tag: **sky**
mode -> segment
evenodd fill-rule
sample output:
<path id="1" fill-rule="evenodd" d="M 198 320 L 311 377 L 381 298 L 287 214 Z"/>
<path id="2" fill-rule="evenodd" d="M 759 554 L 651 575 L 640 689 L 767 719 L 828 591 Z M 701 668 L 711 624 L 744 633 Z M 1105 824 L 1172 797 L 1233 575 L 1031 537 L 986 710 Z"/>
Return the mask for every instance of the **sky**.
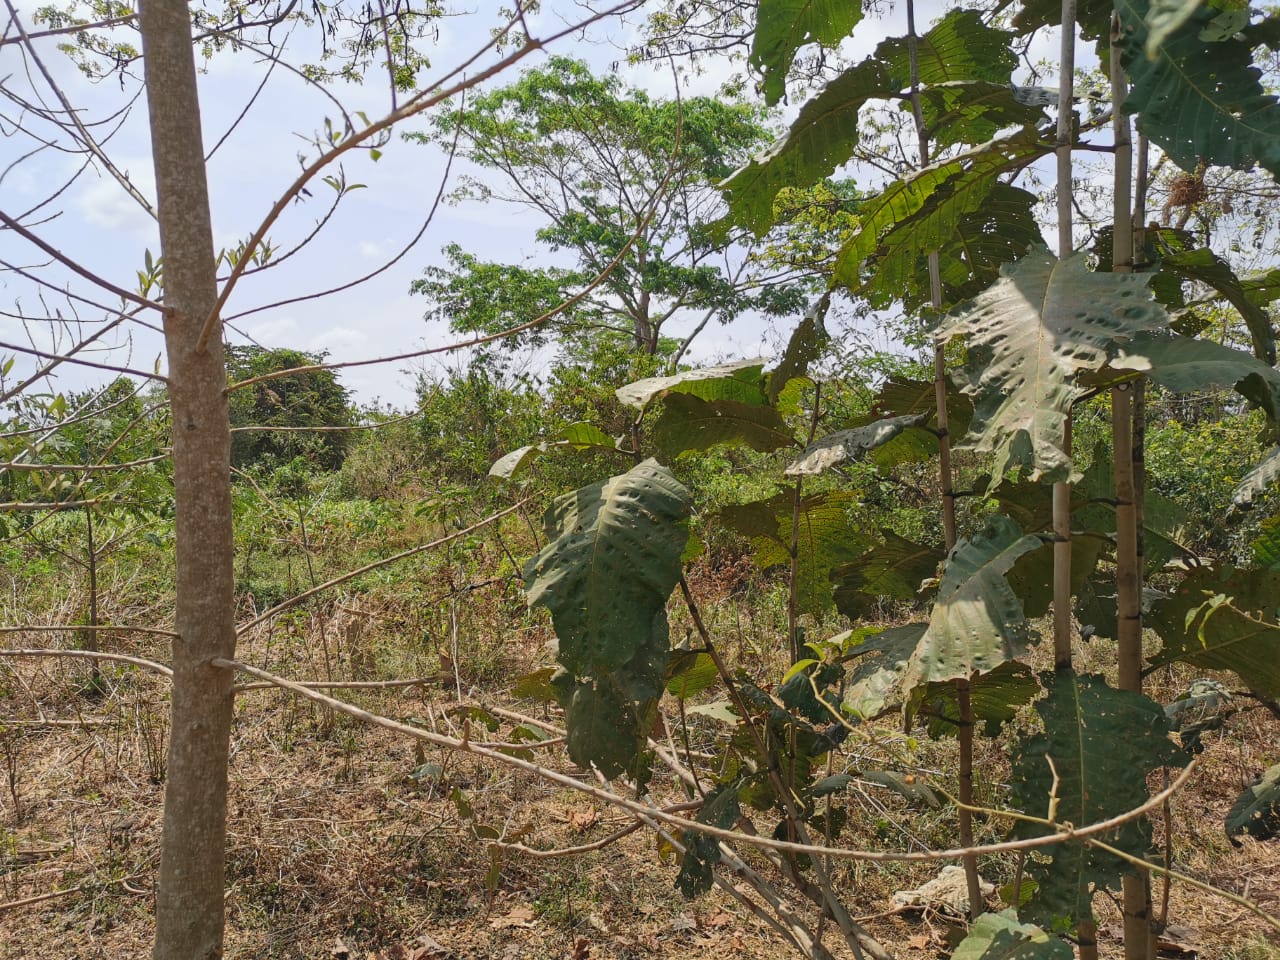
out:
<path id="1" fill-rule="evenodd" d="M 395 264 L 365 284 L 323 298 L 286 301 L 350 282 L 390 260 L 414 237 L 441 192 L 446 160 L 440 150 L 394 139 L 375 163 L 367 152 L 348 153 L 336 175 L 363 187 L 349 191 L 313 242 L 280 265 L 241 280 L 224 311 L 231 341 L 328 353 L 331 360 L 360 360 L 443 345 L 455 340 L 441 324 L 423 321 L 427 301 L 409 294 L 410 284 L 450 241 L 488 260 L 545 262 L 548 254 L 533 238 L 541 221 L 506 205 L 473 201 L 440 205 L 423 238 Z M 252 233 L 281 192 L 292 182 L 336 108 L 298 78 L 251 53 L 222 51 L 203 63 L 200 83 L 206 151 L 219 144 L 208 162 L 216 247 L 233 247 Z M 31 224 L 43 240 L 121 287 L 135 289 L 148 252 L 159 254 L 155 221 L 109 176 L 89 167 Z M 154 193 L 145 106 L 136 83 L 86 79 L 50 38 L 36 41 L 42 64 L 26 61 L 16 45 L 0 47 L 0 77 L 9 89 L 22 90 L 24 77 L 35 78 L 24 94 L 57 106 L 41 66 L 102 139 L 107 154 L 146 197 Z M 14 216 L 42 200 L 84 164 L 82 156 L 50 148 L 23 159 L 35 141 L 14 131 L 19 124 L 36 138 L 54 138 L 11 100 L 0 106 L 0 209 Z M 641 38 L 641 14 L 567 37 L 549 51 L 582 57 L 599 70 L 619 70 L 627 82 L 660 97 L 673 94 L 671 69 L 627 64 L 625 52 Z M 357 401 L 407 407 L 413 403 L 415 377 L 462 361 L 456 354 L 444 359 L 351 367 L 340 376 Z M 442 19 L 425 78 L 441 76 L 485 44 L 490 29 L 502 21 L 484 5 Z M 749 317 L 727 327 L 711 326 L 699 337 L 691 361 L 769 354 L 781 334 Z M 29 315 L 77 312 L 86 323 L 99 320 L 104 311 L 45 290 L 43 305 L 29 282 L 9 270 L 0 272 L 0 309 Z M 58 266 L 10 231 L 0 231 L 0 258 L 110 308 L 116 300 Z M 132 323 L 92 359 L 142 370 L 163 369 L 163 345 L 157 332 Z M 311 231 L 335 193 L 317 181 L 304 201 L 292 204 L 268 235 L 277 249 L 286 250 Z M 347 109 L 376 118 L 390 108 L 387 86 L 376 71 L 363 83 L 336 91 Z M 51 348 L 49 325 L 0 315 L 0 343 L 34 343 Z M 742 65 L 722 60 L 704 63 L 704 72 L 682 79 L 683 95 L 715 94 L 722 82 Z M 866 55 L 885 34 L 904 31 L 892 12 L 882 26 L 868 18 L 841 51 L 853 59 Z M 547 36 L 582 11 L 574 2 L 554 0 L 529 21 L 534 36 Z M 55 390 L 84 389 L 110 375 L 96 369 L 62 367 Z M 315 60 L 315 37 L 299 29 L 286 43 L 286 60 Z M 39 29 L 30 19 L 33 0 L 18 5 L 28 31 Z M 943 8 L 930 3 L 917 14 L 925 24 Z M 426 120 L 410 120 L 401 129 L 423 130 Z M 31 363 L 19 356 L 9 380 Z M 0 361 L 15 352 L 0 346 Z"/>

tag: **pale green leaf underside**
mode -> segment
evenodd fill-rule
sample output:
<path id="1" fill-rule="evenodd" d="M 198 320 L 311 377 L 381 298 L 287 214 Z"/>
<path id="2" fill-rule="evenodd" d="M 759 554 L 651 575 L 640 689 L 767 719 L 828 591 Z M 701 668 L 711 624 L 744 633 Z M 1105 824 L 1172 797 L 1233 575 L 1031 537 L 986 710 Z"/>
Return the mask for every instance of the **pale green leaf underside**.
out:
<path id="1" fill-rule="evenodd" d="M 973 925 L 969 933 L 957 947 L 951 960 L 1070 960 L 1074 955 L 1072 948 L 1060 938 L 1050 935 L 1035 925 L 1019 923 L 1014 910 L 1001 913 L 984 913 Z"/>
<path id="2" fill-rule="evenodd" d="M 614 392 L 621 403 L 643 410 L 658 397 L 669 391 L 691 394 L 705 400 L 732 400 L 744 403 L 764 403 L 766 398 L 761 381 L 765 360 L 757 358 L 681 372 L 670 376 L 645 378 L 620 387 Z"/>
<path id="3" fill-rule="evenodd" d="M 811 444 L 785 471 L 786 476 L 817 475 L 833 467 L 864 458 L 866 454 L 897 436 L 907 427 L 923 425 L 929 418 L 928 413 L 909 416 L 892 417 L 863 426 L 838 431 Z"/>
<path id="4" fill-rule="evenodd" d="M 1280 482 L 1280 447 L 1270 453 L 1245 476 L 1237 487 L 1233 495 L 1233 505 L 1237 507 L 1246 507 L 1252 504 L 1254 498 Z"/>
<path id="5" fill-rule="evenodd" d="M 997 485 L 1011 468 L 1027 469 L 1033 479 L 1066 480 L 1074 474 L 1064 444 L 1067 413 L 1087 389 L 1076 381 L 1080 374 L 1105 367 L 1115 346 L 1146 330 L 1162 329 L 1168 321 L 1163 309 L 1151 298 L 1147 275 L 1090 272 L 1084 253 L 1060 262 L 1044 249 L 1031 252 L 1007 270 L 993 286 L 942 322 L 938 336 L 944 342 L 963 336 L 970 351 L 965 392 L 975 397 L 975 414 L 964 446 L 992 456 L 991 477 Z"/>

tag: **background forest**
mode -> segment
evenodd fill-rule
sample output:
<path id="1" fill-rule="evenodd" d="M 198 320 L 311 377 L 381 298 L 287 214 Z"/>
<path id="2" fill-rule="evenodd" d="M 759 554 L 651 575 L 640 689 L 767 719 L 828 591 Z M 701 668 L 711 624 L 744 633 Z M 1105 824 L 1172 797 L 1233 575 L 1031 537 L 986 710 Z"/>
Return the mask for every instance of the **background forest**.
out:
<path id="1" fill-rule="evenodd" d="M 1274 11 L 1184 0 L 956 7 L 685 1 L 594 10 L 517 7 L 479 25 L 434 5 L 10 6 L 3 38 L 7 190 L 0 207 L 6 292 L 0 359 L 0 759 L 0 957 L 639 957 L 730 956 L 1031 958 L 1280 957 L 1280 383 L 1275 344 L 1280 138 Z M 261 148 L 268 195 L 242 238 L 224 243 L 216 224 L 240 220 L 240 193 L 223 205 L 217 160 L 278 70 L 323 103 L 280 173 Z M 402 349 L 372 333 L 349 354 L 276 345 L 254 323 L 393 279 L 425 322 L 426 346 Z M 378 167 L 445 157 L 409 238 L 368 268 L 351 219 Z M 125 252 L 66 226 L 87 170 L 158 226 L 158 247 Z M 225 132 L 199 122 L 208 91 L 249 63 L 264 77 Z M 112 140 L 145 105 L 155 178 L 128 172 Z M 353 396 L 348 378 L 408 367 L 416 380 L 412 403 Z M 440 229 L 441 210 L 483 211 L 494 237 Z M 504 259 L 503 221 L 532 230 L 526 257 Z M 124 105 L 77 109 L 71 76 Z M 590 38 L 623 41 L 626 64 L 603 61 Z M 656 64 L 671 91 L 635 79 Z M 767 357 L 733 349 L 759 338 Z"/>

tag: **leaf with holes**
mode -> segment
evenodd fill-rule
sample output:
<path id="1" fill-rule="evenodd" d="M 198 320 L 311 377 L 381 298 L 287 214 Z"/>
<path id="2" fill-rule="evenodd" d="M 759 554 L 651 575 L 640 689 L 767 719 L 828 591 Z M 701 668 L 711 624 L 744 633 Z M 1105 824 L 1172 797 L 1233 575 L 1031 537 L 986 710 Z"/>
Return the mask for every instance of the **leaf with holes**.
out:
<path id="1" fill-rule="evenodd" d="M 980 80 L 1008 85 L 1017 60 L 1009 45 L 1013 34 L 988 26 L 979 11 L 961 8 L 951 10 L 916 41 L 916 58 L 920 83 L 929 86 L 951 82 Z M 911 86 L 910 46 L 906 36 L 883 40 L 876 50 L 875 57 L 889 65 L 894 81 L 904 90 Z"/>
<path id="2" fill-rule="evenodd" d="M 1129 75 L 1131 89 L 1123 109 L 1138 115 L 1143 132 L 1185 170 L 1194 170 L 1199 163 L 1250 170 L 1257 163 L 1273 173 L 1280 173 L 1280 102 L 1264 89 L 1250 42 L 1233 30 L 1220 40 L 1205 39 L 1205 30 L 1211 30 L 1222 12 L 1210 4 L 1192 13 L 1150 52 L 1148 18 L 1151 12 L 1150 0 L 1118 0 L 1116 7 L 1123 30 L 1122 62 Z"/>
<path id="3" fill-rule="evenodd" d="M 1181 765 L 1186 758 L 1168 739 L 1168 725 L 1160 705 L 1138 693 L 1110 688 L 1100 676 L 1077 675 L 1065 669 L 1042 678 L 1048 694 L 1034 705 L 1043 722 L 1043 732 L 1022 738 L 1015 755 L 1011 779 L 1016 807 L 1031 815 L 1082 826 L 1117 817 L 1148 800 L 1147 773 L 1160 767 Z M 1090 904 L 1094 890 L 1117 887 L 1128 862 L 1081 841 L 1069 841 L 1044 848 L 1046 858 L 1030 861 L 1027 874 L 1038 883 L 1035 894 L 1019 915 L 1056 932 L 1070 931 L 1092 916 Z M 1101 835 L 1099 839 L 1131 855 L 1143 858 L 1150 850 L 1151 822 L 1139 817 Z M 1015 837 L 1035 837 L 1051 832 L 1051 828 L 1024 821 L 1015 828 Z"/>
<path id="4" fill-rule="evenodd" d="M 1026 664 L 1010 661 L 988 672 L 975 676 L 969 685 L 971 712 L 974 721 L 983 723 L 986 736 L 995 738 L 1004 724 L 1015 717 L 1019 708 L 1033 700 L 1041 691 L 1038 680 Z M 908 716 L 923 718 L 932 739 L 956 735 L 960 727 L 960 715 L 955 682 L 935 682 L 917 688 L 908 706 Z"/>
<path id="5" fill-rule="evenodd" d="M 1021 556 L 1041 546 L 1039 537 L 1023 534 L 1010 519 L 996 515 L 989 520 L 986 530 L 975 538 L 959 541 L 947 559 L 927 630 L 909 664 L 903 682 L 907 692 L 925 683 L 965 678 L 974 673 L 991 670 L 1020 653 L 1029 636 L 1021 600 L 1006 580 L 1006 575 Z"/>
<path id="6" fill-rule="evenodd" d="M 745 445 L 756 451 L 764 452 L 795 445 L 791 432 L 776 407 L 743 403 L 732 400 L 704 400 L 691 394 L 672 392 L 665 395 L 662 411 L 652 427 L 652 440 L 665 459 L 672 460 L 686 452 L 707 450 L 720 445 Z"/>
<path id="7" fill-rule="evenodd" d="M 1011 910 L 1001 913 L 985 913 L 975 921 L 969 933 L 956 948 L 951 960 L 1072 960 L 1074 953 L 1071 947 L 1057 936 L 1053 936 L 1036 926 L 1019 922 L 1015 912 Z"/>
<path id="8" fill-rule="evenodd" d="M 851 650 L 849 655 L 854 663 L 846 684 L 844 702 L 845 711 L 863 720 L 881 714 L 893 701 L 902 699 L 901 681 L 927 627 L 923 622 L 886 629 L 869 637 Z"/>
<path id="9" fill-rule="evenodd" d="M 1168 323 L 1163 309 L 1151 297 L 1144 275 L 1091 272 L 1082 253 L 1060 262 L 1044 249 L 1034 251 L 1009 268 L 991 288 L 944 320 L 937 335 L 944 343 L 963 336 L 969 351 L 965 391 L 975 398 L 975 415 L 964 447 L 992 456 L 991 480 L 998 485 L 1010 469 L 1029 469 L 1031 478 L 1052 481 L 1071 479 L 1075 473 L 1064 447 L 1065 422 L 1073 404 L 1088 391 L 1077 379 L 1082 372 L 1099 370 L 1107 364 L 1115 347 L 1144 330 L 1161 329 Z"/>

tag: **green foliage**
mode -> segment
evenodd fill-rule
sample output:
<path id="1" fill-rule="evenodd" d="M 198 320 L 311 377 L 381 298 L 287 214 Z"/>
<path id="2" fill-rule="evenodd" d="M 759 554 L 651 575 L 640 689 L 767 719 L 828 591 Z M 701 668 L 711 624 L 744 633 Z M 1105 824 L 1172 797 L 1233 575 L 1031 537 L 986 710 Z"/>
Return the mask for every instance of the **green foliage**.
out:
<path id="1" fill-rule="evenodd" d="M 1247 169 L 1259 164 L 1273 173 L 1280 173 L 1280 102 L 1264 90 L 1259 69 L 1254 66 L 1252 44 L 1238 34 L 1249 18 L 1208 4 L 1191 13 L 1159 43 L 1149 41 L 1148 18 L 1152 9 L 1148 0 L 1122 0 L 1116 6 L 1123 30 L 1122 60 L 1132 86 L 1125 110 L 1140 115 L 1144 132 L 1186 171 L 1201 163 Z M 1222 35 L 1220 39 L 1210 39 L 1214 31 Z"/>
<path id="2" fill-rule="evenodd" d="M 905 672 L 904 687 L 909 691 L 922 684 L 969 677 L 993 669 L 1020 653 L 1029 636 L 1021 600 L 1005 578 L 1018 559 L 1041 545 L 1039 537 L 1023 534 L 1012 520 L 996 515 L 979 536 L 958 543 L 947 559 L 927 629 Z"/>
<path id="3" fill-rule="evenodd" d="M 1268 840 L 1280 833 L 1280 763 L 1263 772 L 1256 782 L 1244 790 L 1228 813 L 1225 826 L 1228 836 L 1233 838 L 1242 834 L 1248 834 L 1258 840 Z"/>
<path id="4" fill-rule="evenodd" d="M 229 400 L 232 429 L 232 465 L 242 469 L 254 466 L 271 468 L 301 456 L 320 470 L 339 469 L 352 435 L 345 431 L 310 432 L 307 428 L 347 427 L 353 423 L 348 394 L 332 370 L 318 369 L 270 379 L 230 393 Z M 313 354 L 284 348 L 268 349 L 252 345 L 227 347 L 227 364 L 230 381 L 234 383 L 297 368 L 324 364 L 327 353 Z"/>
<path id="5" fill-rule="evenodd" d="M 914 600 L 925 588 L 925 582 L 936 577 L 944 558 L 943 551 L 933 546 L 919 544 L 906 539 L 889 529 L 882 529 L 883 542 L 867 550 L 852 562 L 833 569 L 831 576 L 835 584 L 834 601 L 840 612 L 855 620 L 871 615 L 880 598 L 908 601 Z"/>
<path id="6" fill-rule="evenodd" d="M 1047 933 L 1034 925 L 1019 923 L 1014 910 L 1001 913 L 984 913 L 974 924 L 969 933 L 957 947 L 952 960 L 1070 960 L 1074 955 L 1070 946 L 1060 939 Z"/>
<path id="7" fill-rule="evenodd" d="M 762 0 L 757 9 L 757 19 L 750 58 L 751 66 L 764 75 L 764 91 L 766 102 L 771 106 L 783 97 L 788 72 L 797 50 L 813 41 L 832 48 L 845 38 L 862 18 L 862 6 L 834 0 Z"/>
<path id="8" fill-rule="evenodd" d="M 571 758 L 585 766 L 594 764 L 611 777 L 632 769 L 647 735 L 649 714 L 663 689 L 668 647 L 665 602 L 680 575 L 680 559 L 688 533 L 684 524 L 690 505 L 688 492 L 658 463 L 649 460 L 624 474 L 556 499 L 544 520 L 549 544 L 524 567 L 529 606 L 544 605 L 550 611 L 559 641 L 558 660 L 571 675 L 573 687 L 567 702 Z"/>
<path id="9" fill-rule="evenodd" d="M 1089 391 L 1079 380 L 1080 374 L 1124 364 L 1111 358 L 1117 345 L 1133 339 L 1140 331 L 1161 328 L 1167 321 L 1162 308 L 1151 299 L 1146 276 L 1089 272 L 1083 254 L 1060 262 L 1043 249 L 1004 271 L 1001 280 L 945 321 L 938 334 L 944 342 L 963 336 L 970 350 L 965 391 L 975 398 L 975 414 L 966 446 L 992 458 L 991 479 L 997 485 L 1010 469 L 1029 470 L 1031 478 L 1048 481 L 1069 479 L 1075 473 L 1064 447 L 1067 415 L 1072 405 Z"/>
<path id="10" fill-rule="evenodd" d="M 693 898 L 709 891 L 713 884 L 713 868 L 720 860 L 719 839 L 705 834 L 686 832 L 680 835 L 686 849 L 675 884 L 685 898 Z M 735 780 L 715 786 L 707 795 L 697 815 L 697 822 L 723 829 L 729 829 L 735 826 L 740 815 L 738 796 L 739 785 Z"/>
<path id="11" fill-rule="evenodd" d="M 1034 706 L 1043 723 L 1043 731 L 1020 740 L 1013 769 L 1014 799 L 1021 810 L 1057 823 L 1090 824 L 1116 817 L 1141 805 L 1147 798 L 1147 775 L 1152 769 L 1180 764 L 1184 758 L 1168 739 L 1166 719 L 1161 707 L 1140 694 L 1112 689 L 1101 678 L 1063 671 L 1041 678 L 1047 695 Z M 1091 900 L 1094 889 L 1117 887 L 1126 863 L 1108 852 L 1077 840 L 1045 847 L 1044 859 L 1034 859 L 1026 872 L 1036 883 L 1036 893 L 1019 914 L 1056 932 L 1074 930 L 1080 922 L 1092 917 Z M 1150 842 L 1150 821 L 1137 818 L 1101 835 L 1098 839 L 1133 856 L 1146 856 Z M 1034 837 L 1050 832 L 1048 827 L 1023 821 L 1014 832 L 1018 837 Z"/>

